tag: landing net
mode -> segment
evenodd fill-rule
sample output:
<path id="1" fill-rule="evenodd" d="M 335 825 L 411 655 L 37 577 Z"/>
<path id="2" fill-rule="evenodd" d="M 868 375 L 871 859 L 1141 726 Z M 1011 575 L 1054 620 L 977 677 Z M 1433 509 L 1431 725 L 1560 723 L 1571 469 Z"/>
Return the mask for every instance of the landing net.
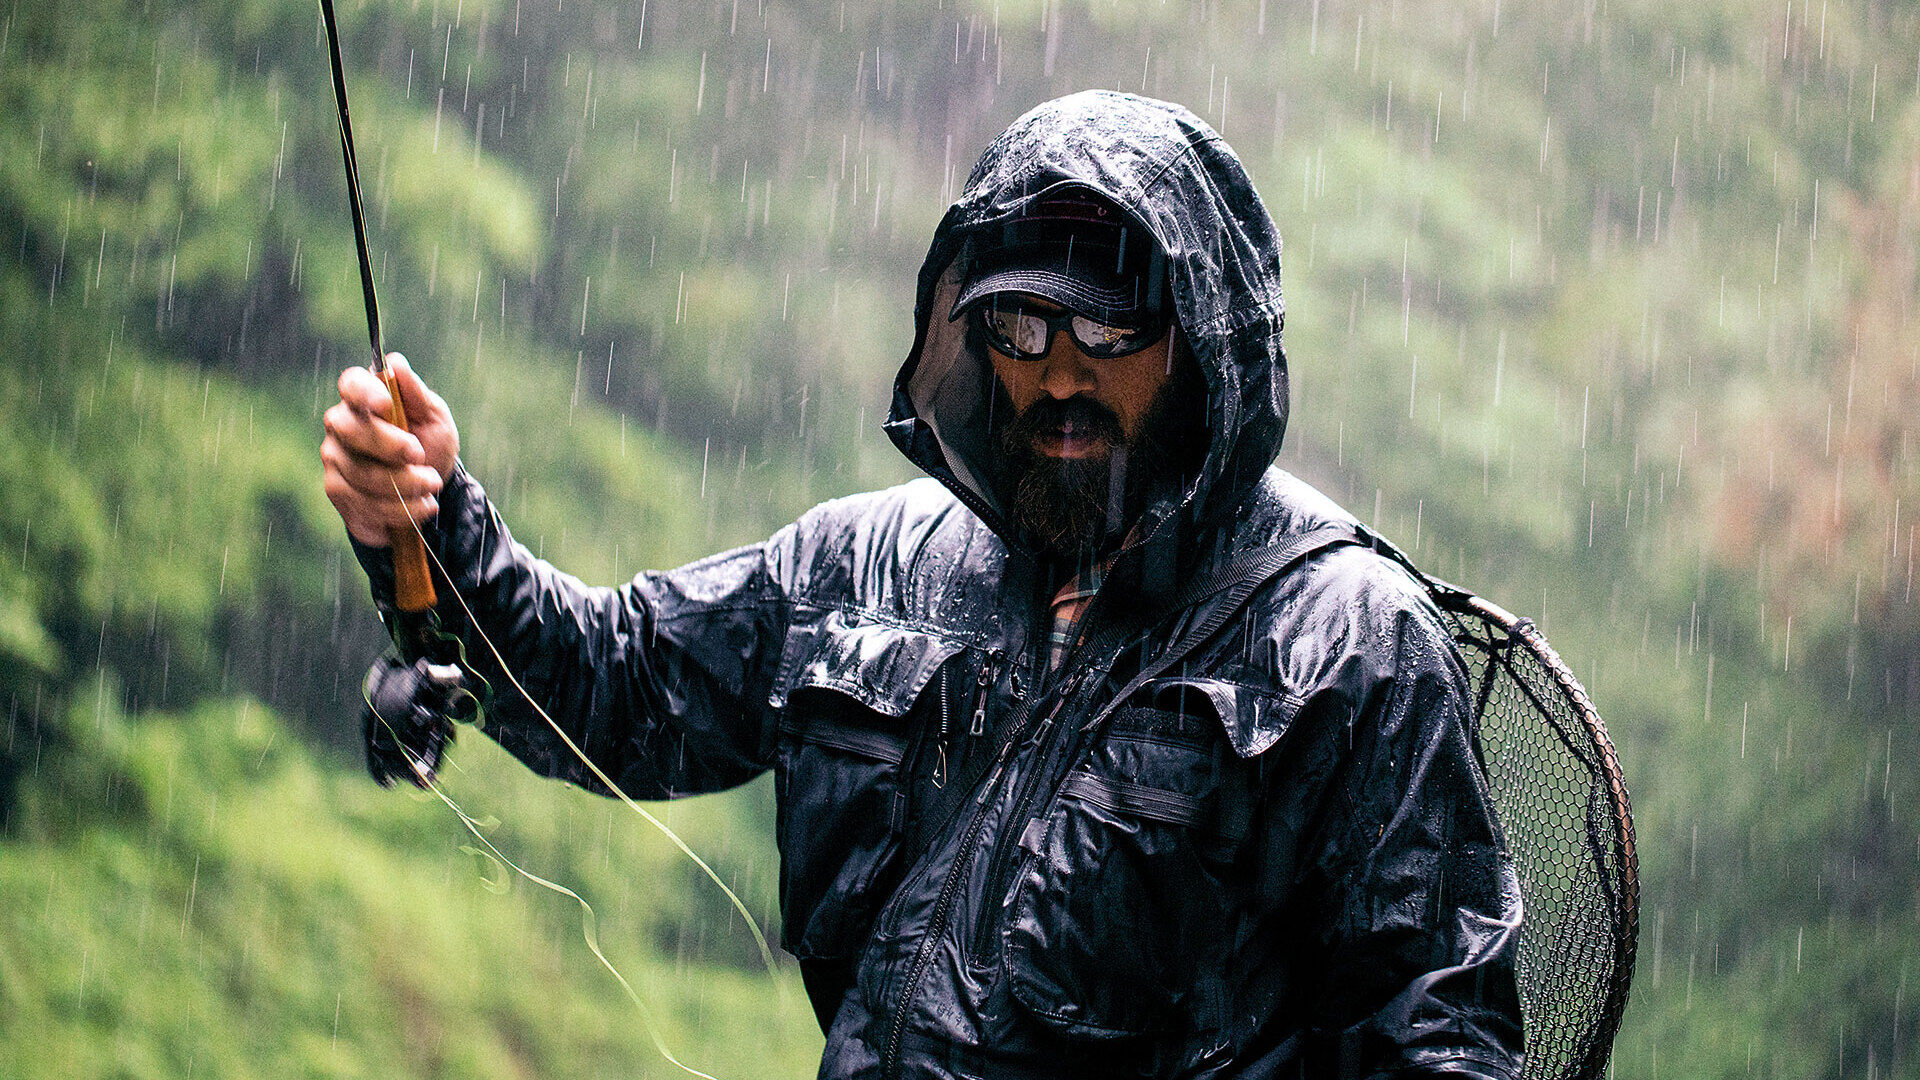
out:
<path id="1" fill-rule="evenodd" d="M 1635 957 L 1638 910 L 1637 858 L 1628 798 L 1614 748 L 1586 692 L 1529 620 L 1516 617 L 1479 598 L 1429 579 L 1471 673 L 1475 699 L 1475 741 L 1521 885 L 1524 908 L 1517 959 L 1526 1056 L 1523 1080 L 1601 1080 L 1625 1006 Z"/>

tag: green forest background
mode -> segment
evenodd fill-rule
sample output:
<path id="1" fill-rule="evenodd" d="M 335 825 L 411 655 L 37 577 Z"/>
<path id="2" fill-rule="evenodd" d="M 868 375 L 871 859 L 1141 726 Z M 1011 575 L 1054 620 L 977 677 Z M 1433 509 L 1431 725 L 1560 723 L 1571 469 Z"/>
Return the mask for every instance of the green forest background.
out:
<path id="1" fill-rule="evenodd" d="M 1290 0 L 342 0 L 341 19 L 388 338 L 455 407 L 470 464 L 527 543 L 589 581 L 609 582 L 763 535 L 816 500 L 908 477 L 877 429 L 910 329 L 911 282 L 934 224 L 986 140 L 1038 100 L 1099 85 L 1183 101 L 1236 145 L 1285 235 L 1295 404 L 1284 465 L 1326 489 L 1438 572 L 1542 623 L 1608 718 L 1635 800 L 1645 882 L 1639 976 L 1614 1061 L 1618 1077 L 1919 1077 L 1920 613 L 1914 594 L 1920 411 L 1920 2 L 1811 0 Z M 376 789 L 358 761 L 358 680 L 381 643 L 364 582 L 319 487 L 319 415 L 367 347 L 317 9 L 303 0 L 14 0 L 0 11 L 0 998 L 0 1075 L 11 1077 L 673 1077 L 651 1038 L 721 1079 L 810 1075 L 820 1039 L 791 969 L 770 978 L 734 909 L 670 844 L 624 807 L 533 778 L 480 736 L 461 740 L 445 788 L 499 852 L 592 903 L 602 946 L 645 1004 L 638 1008 L 586 947 L 579 906 L 500 866 L 437 798 Z M 770 794 L 762 787 L 656 809 L 774 926 Z"/>

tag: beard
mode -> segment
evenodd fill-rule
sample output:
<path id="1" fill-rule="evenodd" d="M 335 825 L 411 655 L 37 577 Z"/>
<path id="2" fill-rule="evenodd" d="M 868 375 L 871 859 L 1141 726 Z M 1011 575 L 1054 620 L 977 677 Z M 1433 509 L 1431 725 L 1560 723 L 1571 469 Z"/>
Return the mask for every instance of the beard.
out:
<path id="1" fill-rule="evenodd" d="M 1059 557 L 1101 556 L 1116 546 L 1144 510 L 1157 498 L 1179 495 L 1196 469 L 1208 439 L 1203 421 L 1204 385 L 1191 364 L 1181 364 L 1158 392 L 1143 415 L 1135 438 L 1127 439 L 1117 414 L 1101 403 L 1084 395 L 1062 400 L 1044 396 L 999 428 L 996 440 L 1009 491 L 1008 508 L 1013 525 L 1036 546 Z M 1107 450 L 1076 458 L 1050 456 L 1037 450 L 1038 437 L 1063 431 L 1105 446 Z M 1004 416 L 1012 412 L 1012 404 L 996 381 L 995 396 Z"/>

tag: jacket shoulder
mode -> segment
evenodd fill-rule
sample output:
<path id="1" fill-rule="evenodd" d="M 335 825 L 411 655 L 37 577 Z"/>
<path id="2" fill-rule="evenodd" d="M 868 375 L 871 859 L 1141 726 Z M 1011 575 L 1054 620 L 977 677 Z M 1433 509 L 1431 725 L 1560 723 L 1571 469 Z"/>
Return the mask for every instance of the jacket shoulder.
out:
<path id="1" fill-rule="evenodd" d="M 1293 571 L 1277 579 L 1276 586 L 1288 590 L 1286 601 L 1304 606 L 1318 618 L 1339 615 L 1342 621 L 1391 622 L 1406 614 L 1430 614 L 1439 619 L 1425 583 L 1398 561 L 1362 543 L 1325 547 Z M 1232 547 L 1238 551 L 1277 543 L 1328 526 L 1347 526 L 1367 536 L 1357 519 L 1334 501 L 1304 481 L 1276 467 L 1270 470 L 1248 499 Z M 1293 613 L 1307 617 L 1307 610 Z"/>
<path id="2" fill-rule="evenodd" d="M 805 531 L 828 534 L 883 522 L 906 527 L 922 526 L 958 511 L 966 513 L 964 506 L 943 484 L 929 477 L 920 477 L 888 488 L 857 493 L 824 501 L 805 512 L 795 524 Z"/>
<path id="3" fill-rule="evenodd" d="M 940 482 L 926 477 L 884 489 L 837 498 L 814 506 L 783 532 L 788 594 L 793 600 L 818 606 L 856 609 L 878 617 L 921 622 L 935 621 L 961 578 L 986 576 L 996 580 L 1006 552 L 987 527 Z"/>
<path id="4" fill-rule="evenodd" d="M 1238 730 L 1230 723 L 1229 737 L 1241 754 L 1256 753 L 1279 740 L 1301 709 L 1315 703 L 1354 716 L 1397 683 L 1435 675 L 1447 685 L 1463 685 L 1464 670 L 1442 616 L 1423 583 L 1397 561 L 1366 546 L 1349 543 L 1324 548 L 1262 588 L 1250 601 L 1242 638 L 1215 669 L 1242 690 L 1254 691 L 1267 709 L 1237 709 Z M 1232 545 L 1238 550 L 1270 545 L 1329 524 L 1357 524 L 1351 515 L 1310 485 L 1276 468 L 1252 492 Z"/>

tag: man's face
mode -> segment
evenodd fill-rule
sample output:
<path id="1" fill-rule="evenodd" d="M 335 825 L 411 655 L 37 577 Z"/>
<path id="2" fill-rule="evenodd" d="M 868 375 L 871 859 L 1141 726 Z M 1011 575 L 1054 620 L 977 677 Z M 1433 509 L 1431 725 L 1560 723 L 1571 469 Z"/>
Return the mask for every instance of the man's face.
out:
<path id="1" fill-rule="evenodd" d="M 1173 330 L 1142 351 L 1111 358 L 1089 357 L 1064 329 L 1053 333 L 1044 357 L 1016 359 L 988 345 L 985 350 L 1015 415 L 999 426 L 999 442 L 1014 488 L 1013 519 L 1045 547 L 1060 555 L 1104 547 L 1119 536 L 1152 494 L 1179 478 L 1191 455 L 1178 450 L 1174 429 L 1192 420 L 1204 446 L 1195 412 L 1202 394 L 1196 373 L 1174 371 L 1174 363 L 1192 364 L 1172 350 Z M 1063 309 L 1047 300 L 1021 295 L 1019 307 L 1049 316 Z"/>
<path id="2" fill-rule="evenodd" d="M 1027 437 L 1033 452 L 1043 457 L 1066 460 L 1105 459 L 1116 447 L 1136 440 L 1151 404 L 1170 376 L 1169 352 L 1171 333 L 1139 352 L 1112 358 L 1091 358 L 1082 351 L 1070 332 L 1054 332 L 1047 354 L 1037 359 L 1016 359 L 988 347 L 994 371 L 1019 414 L 1024 417 L 1037 402 L 1050 401 L 1062 404 L 1042 406 L 1047 420 Z M 1063 311 L 1056 303 L 1021 294 L 1018 306 L 1050 317 Z M 1066 405 L 1075 398 L 1085 399 L 1082 404 Z M 1104 409 L 1084 407 L 1086 402 Z"/>

